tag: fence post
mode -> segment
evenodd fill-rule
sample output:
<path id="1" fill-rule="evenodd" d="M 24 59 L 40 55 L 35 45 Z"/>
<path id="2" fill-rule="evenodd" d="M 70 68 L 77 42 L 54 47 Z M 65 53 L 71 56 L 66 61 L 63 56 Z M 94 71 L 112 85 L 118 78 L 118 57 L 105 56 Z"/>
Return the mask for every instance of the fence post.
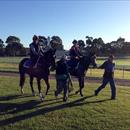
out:
<path id="1" fill-rule="evenodd" d="M 92 68 L 90 68 L 90 76 L 92 76 Z"/>
<path id="2" fill-rule="evenodd" d="M 124 78 L 124 65 L 123 67 L 123 80 Z"/>

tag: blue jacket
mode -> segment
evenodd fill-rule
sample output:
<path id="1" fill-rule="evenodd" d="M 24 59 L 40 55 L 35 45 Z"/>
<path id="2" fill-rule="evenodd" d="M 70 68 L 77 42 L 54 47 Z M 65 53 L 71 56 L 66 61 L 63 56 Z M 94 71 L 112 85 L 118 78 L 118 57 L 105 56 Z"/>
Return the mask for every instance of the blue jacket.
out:
<path id="1" fill-rule="evenodd" d="M 113 63 L 108 60 L 104 62 L 99 68 L 106 70 L 104 72 L 104 73 L 103 77 L 106 78 L 113 78 L 114 76 L 115 63 Z"/>
<path id="2" fill-rule="evenodd" d="M 38 57 L 39 56 L 40 46 L 35 44 L 34 42 L 29 45 L 30 47 L 30 56 L 33 57 Z"/>

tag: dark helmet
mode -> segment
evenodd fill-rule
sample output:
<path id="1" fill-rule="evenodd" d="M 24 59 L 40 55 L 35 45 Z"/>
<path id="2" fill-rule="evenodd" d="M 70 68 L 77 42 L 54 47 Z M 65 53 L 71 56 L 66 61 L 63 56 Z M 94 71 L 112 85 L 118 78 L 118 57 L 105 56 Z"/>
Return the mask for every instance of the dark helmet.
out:
<path id="1" fill-rule="evenodd" d="M 34 40 L 32 41 L 34 41 L 38 40 L 38 36 L 34 35 L 32 39 Z"/>
<path id="2" fill-rule="evenodd" d="M 110 54 L 112 55 L 109 55 L 109 58 L 114 59 L 114 55 Z"/>
<path id="3" fill-rule="evenodd" d="M 79 43 L 77 41 L 77 40 L 74 39 L 72 43 L 75 44 Z"/>

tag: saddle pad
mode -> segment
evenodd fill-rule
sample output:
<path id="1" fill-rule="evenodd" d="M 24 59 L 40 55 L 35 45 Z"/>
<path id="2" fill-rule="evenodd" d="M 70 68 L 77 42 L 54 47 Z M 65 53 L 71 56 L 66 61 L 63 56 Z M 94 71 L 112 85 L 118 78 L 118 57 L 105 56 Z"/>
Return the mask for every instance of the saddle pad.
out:
<path id="1" fill-rule="evenodd" d="M 23 66 L 26 68 L 29 68 L 32 64 L 32 62 L 30 59 L 26 61 L 25 62 Z"/>

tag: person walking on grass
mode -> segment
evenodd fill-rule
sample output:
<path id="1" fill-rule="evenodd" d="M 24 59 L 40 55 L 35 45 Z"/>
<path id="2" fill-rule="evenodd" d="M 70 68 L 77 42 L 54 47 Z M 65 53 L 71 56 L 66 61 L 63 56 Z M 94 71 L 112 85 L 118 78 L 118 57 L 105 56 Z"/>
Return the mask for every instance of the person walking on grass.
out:
<path id="1" fill-rule="evenodd" d="M 95 96 L 97 96 L 100 91 L 104 88 L 106 88 L 104 87 L 108 84 L 106 83 L 110 83 L 111 91 L 111 98 L 112 100 L 116 99 L 116 88 L 114 80 L 114 74 L 115 64 L 113 60 L 114 60 L 114 56 L 112 55 L 110 55 L 107 61 L 106 61 L 98 68 L 100 69 L 104 69 L 104 72 L 102 84 L 100 87 L 95 90 Z"/>
<path id="2" fill-rule="evenodd" d="M 56 89 L 55 94 L 56 98 L 62 91 L 63 89 L 64 92 L 63 101 L 67 101 L 68 97 L 69 87 L 70 76 L 68 71 L 68 67 L 65 60 L 65 57 L 63 57 L 57 62 L 56 69 L 56 77 L 57 89 L 56 87 L 57 91 Z"/>

